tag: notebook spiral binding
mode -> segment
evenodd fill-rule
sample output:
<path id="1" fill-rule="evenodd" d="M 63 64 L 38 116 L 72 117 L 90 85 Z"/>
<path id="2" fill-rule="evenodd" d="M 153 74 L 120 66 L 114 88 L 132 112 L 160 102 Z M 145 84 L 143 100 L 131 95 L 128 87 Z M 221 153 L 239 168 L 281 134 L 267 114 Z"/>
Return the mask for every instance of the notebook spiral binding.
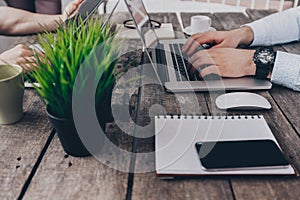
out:
<path id="1" fill-rule="evenodd" d="M 245 114 L 229 115 L 221 113 L 218 113 L 214 115 L 208 115 L 204 113 L 205 114 L 199 115 L 156 115 L 155 118 L 160 119 L 260 119 L 264 117 L 261 115 Z"/>

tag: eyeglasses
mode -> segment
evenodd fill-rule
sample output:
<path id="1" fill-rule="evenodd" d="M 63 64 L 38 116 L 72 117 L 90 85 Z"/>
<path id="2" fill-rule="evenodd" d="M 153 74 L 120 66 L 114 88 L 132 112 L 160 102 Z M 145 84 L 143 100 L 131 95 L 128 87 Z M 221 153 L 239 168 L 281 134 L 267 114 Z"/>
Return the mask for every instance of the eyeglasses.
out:
<path id="1" fill-rule="evenodd" d="M 124 27 L 128 28 L 129 29 L 135 29 L 136 27 L 133 21 L 134 20 L 125 20 L 123 23 Z M 161 23 L 155 20 L 150 19 L 150 24 L 151 28 L 159 28 L 161 27 Z"/>

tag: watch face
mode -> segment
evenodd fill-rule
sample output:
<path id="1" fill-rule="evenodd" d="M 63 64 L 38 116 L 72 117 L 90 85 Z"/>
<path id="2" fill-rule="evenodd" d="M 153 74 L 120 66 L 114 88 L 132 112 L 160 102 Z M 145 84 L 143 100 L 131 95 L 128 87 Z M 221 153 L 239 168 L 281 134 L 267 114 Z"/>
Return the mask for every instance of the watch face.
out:
<path id="1" fill-rule="evenodd" d="M 275 56 L 273 52 L 272 53 L 269 49 L 265 49 L 261 51 L 257 54 L 257 60 L 263 64 L 273 64 Z"/>
<path id="2" fill-rule="evenodd" d="M 254 54 L 253 60 L 256 65 L 256 69 L 255 76 L 257 78 L 264 79 L 267 77 L 275 62 L 276 52 L 274 52 L 272 48 L 266 47 L 262 47 L 258 49 L 257 49 Z"/>

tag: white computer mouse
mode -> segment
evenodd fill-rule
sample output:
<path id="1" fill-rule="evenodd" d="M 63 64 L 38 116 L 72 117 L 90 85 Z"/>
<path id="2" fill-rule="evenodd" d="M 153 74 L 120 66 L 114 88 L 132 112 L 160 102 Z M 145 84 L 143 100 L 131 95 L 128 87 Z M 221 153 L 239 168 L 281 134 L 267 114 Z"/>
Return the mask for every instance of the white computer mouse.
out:
<path id="1" fill-rule="evenodd" d="M 219 96 L 216 100 L 216 104 L 219 109 L 228 109 L 247 110 L 270 109 L 271 109 L 271 105 L 268 101 L 267 99 L 260 95 L 254 93 L 246 92 L 233 92 L 231 93 L 227 93 Z"/>

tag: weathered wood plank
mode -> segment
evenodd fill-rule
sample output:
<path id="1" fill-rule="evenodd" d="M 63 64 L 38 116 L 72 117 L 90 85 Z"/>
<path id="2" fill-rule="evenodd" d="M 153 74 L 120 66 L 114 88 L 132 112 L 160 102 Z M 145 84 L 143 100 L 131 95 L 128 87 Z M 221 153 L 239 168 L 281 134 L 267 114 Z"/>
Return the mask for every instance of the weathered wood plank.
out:
<path id="1" fill-rule="evenodd" d="M 132 199 L 140 199 L 144 197 L 148 199 L 183 199 L 187 198 L 200 199 L 233 199 L 229 184 L 227 179 L 214 179 L 212 180 L 204 178 L 193 180 L 189 179 L 177 180 L 172 180 L 168 181 L 159 179 L 155 175 L 155 169 L 154 162 L 155 164 L 154 147 L 154 137 L 142 140 L 138 140 L 138 148 L 139 152 L 147 153 L 149 154 L 137 154 L 135 169 L 138 171 L 144 170 L 149 173 L 134 174 L 134 181 L 132 193 Z M 196 114 L 207 113 L 206 104 L 204 94 L 197 94 L 197 98 L 200 111 L 195 104 L 195 100 L 191 94 L 182 94 L 176 97 L 171 94 L 167 94 L 160 96 L 161 100 L 160 105 L 166 110 L 166 114 L 171 114 L 175 115 L 182 114 Z M 149 100 L 152 93 L 145 90 L 144 97 L 147 96 Z M 150 104 L 147 103 L 147 98 L 143 98 L 142 104 L 146 106 Z M 179 106 L 179 102 L 181 102 L 184 106 Z M 182 108 L 185 111 L 181 111 Z M 153 132 L 154 127 L 152 129 Z"/>
<path id="2" fill-rule="evenodd" d="M 299 195 L 299 177 L 228 177 L 232 180 L 228 183 L 228 178 L 209 178 L 172 180 L 168 181 L 158 179 L 154 172 L 154 157 L 137 154 L 135 165 L 137 171 L 143 169 L 150 170 L 150 173 L 133 174 L 128 176 L 128 172 L 120 172 L 108 167 L 112 154 L 109 150 L 103 156 L 107 162 L 101 163 L 93 158 L 75 158 L 65 155 L 57 137 L 55 137 L 42 160 L 24 197 L 26 199 L 124 199 L 129 191 L 131 199 L 165 199 L 169 198 L 222 199 L 297 199 Z M 30 89 L 26 94 L 25 107 L 27 114 L 23 121 L 13 126 L 0 126 L 0 136 L 5 139 L 0 141 L 1 157 L 0 167 L 1 171 L 0 179 L 1 199 L 15 199 L 19 194 L 51 131 L 51 127 L 48 122 L 45 114 L 40 112 L 41 103 L 36 96 L 32 97 Z M 299 115 L 297 119 L 299 103 L 298 93 L 276 86 L 269 92 L 258 92 L 269 100 L 274 108 L 270 111 L 262 112 L 289 161 L 295 166 L 299 173 L 300 167 L 300 150 L 299 132 Z M 165 93 L 160 86 L 151 84 L 142 86 L 142 100 L 140 110 L 139 123 L 142 127 L 149 125 L 149 129 L 142 133 L 136 132 L 142 136 L 154 134 L 151 120 L 154 114 L 162 113 L 171 114 L 188 114 L 215 113 L 214 101 L 218 93 L 197 93 L 198 104 L 201 110 L 196 110 L 195 99 L 189 94 L 183 94 L 176 99 L 175 94 Z M 107 126 L 107 134 L 111 141 L 119 147 L 128 151 L 132 150 L 133 139 L 125 134 L 132 134 L 132 132 L 121 131 L 116 124 L 113 123 Z M 227 30 L 245 23 L 249 22 L 249 18 L 244 18 L 242 14 L 232 14 L 228 16 L 216 13 L 216 17 L 223 26 Z M 149 138 L 135 140 L 137 145 L 136 152 L 140 153 L 154 152 L 154 137 L 150 136 Z M 137 64 L 140 56 L 140 50 L 121 61 L 129 65 L 123 70 L 121 64 L 118 70 L 125 72 Z M 130 107 L 132 120 L 136 119 L 137 100 L 136 85 L 130 84 L 131 91 L 135 91 L 128 96 L 131 100 Z M 291 44 L 279 49 L 295 53 L 299 52 L 296 44 Z M 121 166 L 129 167 L 130 159 L 115 155 Z M 175 18 L 173 14 L 163 18 L 163 14 L 159 14 L 152 17 L 166 22 Z M 122 92 L 120 91 L 113 99 L 116 104 L 123 102 Z M 133 131 L 133 125 L 125 121 L 127 130 Z M 130 43 L 129 49 L 136 49 L 136 43 Z M 184 111 L 180 110 L 179 102 L 183 102 Z M 132 176 L 133 189 L 128 184 Z M 151 68 L 145 68 L 146 74 L 151 72 Z M 176 31 L 181 26 L 174 22 Z M 184 19 L 184 24 L 189 24 L 188 19 Z M 241 16 L 245 19 L 235 19 Z M 231 190 L 232 185 L 234 197 Z"/>
<path id="3" fill-rule="evenodd" d="M 122 113 L 124 108 L 131 114 L 130 118 L 134 121 L 134 110 L 136 106 L 136 102 L 135 98 L 138 86 L 135 81 L 127 83 L 121 77 L 119 79 L 123 85 L 115 89 L 112 96 L 112 109 L 115 109 L 114 115 L 118 120 L 113 123 L 107 125 L 106 135 L 110 142 L 105 144 L 104 149 L 100 156 L 101 162 L 92 157 L 86 158 L 75 158 L 65 154 L 57 137 L 54 138 L 27 190 L 24 197 L 26 199 L 108 199 L 125 199 L 127 190 L 128 173 L 130 165 L 131 155 L 119 153 L 116 149 L 128 152 L 132 151 L 132 145 L 133 141 L 130 135 L 134 129 L 133 124 L 128 118 L 117 118 Z M 141 55 L 141 51 L 133 51 L 121 56 L 117 71 L 120 73 L 124 73 L 136 66 Z M 134 49 L 131 45 L 126 47 L 129 50 Z M 135 79 L 140 74 L 133 74 Z M 122 131 L 118 126 L 123 127 Z M 125 172 L 115 170 L 117 169 Z"/>
<path id="4" fill-rule="evenodd" d="M 269 178 L 271 177 L 257 177 L 251 178 L 247 177 L 235 178 L 231 178 L 231 182 L 235 198 L 238 199 L 280 199 L 284 198 L 293 199 L 297 199 L 300 194 L 296 188 L 299 184 L 299 178 L 291 177 Z M 270 91 L 261 92 L 257 92 L 264 96 L 269 100 L 273 107 L 271 111 L 260 112 L 254 111 L 248 114 L 262 114 L 265 118 L 283 150 L 289 162 L 295 166 L 298 172 L 300 168 L 299 161 L 300 154 L 299 149 L 299 138 L 293 127 L 289 124 L 290 118 L 286 113 L 286 109 L 290 104 L 292 102 L 285 102 L 286 107 L 282 107 L 285 103 L 278 103 L 282 100 L 277 96 L 273 95 L 273 93 L 281 93 L 281 89 L 279 91 L 277 86 Z M 228 16 L 221 24 L 228 28 L 236 26 L 237 27 L 250 21 L 248 20 L 239 20 L 235 25 L 231 24 L 236 20 L 232 19 Z M 214 99 L 210 99 L 212 100 L 208 104 L 211 109 L 214 105 Z M 258 18 L 262 17 L 262 13 L 259 13 Z M 286 98 L 288 95 L 284 95 L 280 98 Z M 281 47 L 277 47 L 277 49 L 282 49 Z M 248 16 L 256 16 L 256 14 Z M 226 25 L 227 22 L 230 25 Z"/>
<path id="5" fill-rule="evenodd" d="M 273 9 L 265 10 L 249 9 L 247 9 L 246 12 L 251 20 L 257 20 L 269 15 L 273 14 L 279 11 L 275 10 L 271 10 Z"/>
<path id="6" fill-rule="evenodd" d="M 23 199 L 113 199 L 125 199 L 127 186 L 127 173 L 118 171 L 108 166 L 112 156 L 115 156 L 113 151 L 111 152 L 107 148 L 105 151 L 105 155 L 102 155 L 107 159 L 107 163 L 102 163 L 94 158 L 93 157 L 83 158 L 74 158 L 65 154 L 56 135 L 37 171 Z M 120 164 L 128 165 L 129 160 L 125 160 L 121 156 L 118 158 L 114 157 L 114 159 L 119 159 Z M 111 133 L 120 136 L 116 128 L 111 127 Z M 130 145 L 131 141 L 126 145 Z"/>
<path id="7" fill-rule="evenodd" d="M 282 46 L 287 52 L 295 54 L 299 54 L 300 52 L 300 46 L 299 42 L 290 42 L 292 43 L 284 44 Z"/>
<path id="8" fill-rule="evenodd" d="M 237 28 L 244 24 L 249 23 L 251 21 L 247 16 L 242 13 L 216 13 L 213 15 L 215 15 L 222 25 L 225 30 L 229 30 Z"/>
<path id="9" fill-rule="evenodd" d="M 300 194 L 299 189 L 300 183 L 299 178 L 293 178 L 275 177 L 271 178 L 267 177 L 259 178 L 252 178 L 248 177 L 248 178 L 233 179 L 232 184 L 235 194 L 236 199 L 264 199 L 268 200 L 279 199 L 299 199 Z"/>
<path id="10" fill-rule="evenodd" d="M 300 137 L 300 118 L 299 114 L 300 100 L 300 93 L 298 92 L 293 91 L 293 90 L 277 86 L 278 87 L 274 87 L 274 89 L 270 91 L 270 93 L 279 106 L 280 108 L 284 113 L 284 114 L 297 132 Z M 300 54 L 300 44 L 298 43 L 294 43 L 290 44 L 282 45 L 285 51 L 296 54 Z"/>
<path id="11" fill-rule="evenodd" d="M 299 114 L 300 102 L 299 103 L 300 94 L 292 90 L 285 88 L 277 86 L 273 86 L 274 89 L 270 91 L 270 93 L 277 103 L 282 111 L 283 111 L 285 116 L 287 117 L 289 122 L 292 124 L 293 128 L 297 131 L 298 135 L 300 135 L 300 118 Z"/>
<path id="12" fill-rule="evenodd" d="M 214 179 L 212 180 L 204 178 L 193 180 L 189 179 L 177 180 L 172 180 L 168 181 L 159 179 L 155 175 L 154 137 L 144 139 L 139 139 L 137 144 L 139 152 L 145 154 L 136 154 L 136 161 L 135 170 L 138 172 L 150 172 L 148 173 L 144 173 L 134 174 L 134 180 L 132 194 L 132 199 L 140 199 L 144 197 L 148 199 L 180 199 L 189 198 L 202 199 L 206 198 L 211 199 L 232 199 L 232 195 L 229 184 L 227 179 Z M 160 114 L 170 114 L 174 115 L 187 114 L 197 114 L 208 113 L 204 94 L 198 94 L 194 99 L 193 94 L 183 94 L 177 95 L 165 93 L 161 91 L 153 93 L 153 88 L 145 87 L 143 91 L 141 118 L 141 125 L 148 125 L 149 121 L 144 119 L 144 116 L 148 113 L 144 110 L 149 110 L 150 106 L 153 105 L 153 100 L 165 109 L 165 112 L 161 112 Z M 151 131 L 154 135 L 154 127 L 152 121 L 152 128 L 144 131 Z M 199 105 L 199 107 L 195 105 L 195 103 Z M 153 119 L 153 114 L 150 118 Z"/>
<path id="13" fill-rule="evenodd" d="M 173 108 L 178 108 L 176 100 L 175 100 L 174 104 L 170 103 L 164 105 L 162 101 L 170 102 L 168 98 L 169 96 L 174 102 L 174 95 L 170 95 L 166 93 L 160 85 L 159 81 L 156 76 L 153 69 L 150 65 L 145 65 L 141 68 L 143 68 L 143 74 L 141 94 L 141 103 L 139 121 L 143 126 L 148 125 L 155 114 L 165 114 L 169 113 L 175 114 Z M 163 23 L 172 23 L 175 32 L 180 32 L 180 34 L 175 36 L 181 38 L 185 36 L 182 33 L 181 28 L 179 22 L 175 13 L 151 13 L 150 16 L 153 19 L 159 21 Z M 141 139 L 150 142 L 150 149 L 153 149 L 154 145 L 153 141 L 153 137 L 146 139 Z M 149 116 L 149 109 L 155 104 L 160 106 L 153 110 L 152 115 L 153 116 Z M 171 109 L 167 107 L 173 105 Z M 148 131 L 153 131 L 153 129 L 148 129 Z M 160 109 L 162 106 L 164 110 Z M 179 114 L 181 113 L 176 113 Z M 137 150 L 138 151 L 139 147 Z"/>
<path id="14" fill-rule="evenodd" d="M 300 93 L 292 91 L 292 90 L 281 87 L 274 87 L 274 89 L 270 91 L 270 93 L 273 97 L 282 111 L 284 112 L 284 114 L 297 132 L 299 136 L 300 134 L 300 117 L 299 113 L 300 101 Z M 277 50 L 290 52 L 288 53 L 300 54 L 300 43 L 298 42 L 293 42 L 288 44 L 282 45 L 282 47 L 281 48 L 277 48 Z M 261 15 L 257 16 L 257 12 L 248 10 L 248 14 L 252 17 L 251 18 L 255 20 L 263 16 Z M 267 15 L 266 11 L 264 14 Z"/>
<path id="15" fill-rule="evenodd" d="M 114 147 L 130 152 L 132 148 L 132 138 L 129 133 L 133 130 L 132 124 L 128 118 L 124 119 L 118 118 L 118 124 L 115 122 L 107 125 L 106 135 L 109 141 L 104 148 L 105 149 L 100 156 L 101 162 L 92 157 L 86 158 L 75 158 L 65 154 L 57 137 L 54 138 L 31 183 L 25 194 L 24 199 L 114 199 L 125 199 L 126 197 L 129 165 L 131 157 L 116 153 Z M 116 118 L 122 114 L 124 107 L 132 114 L 130 118 L 135 119 L 134 110 L 136 106 L 136 102 L 135 98 L 138 86 L 135 81 L 127 83 L 122 77 L 117 80 L 124 84 L 116 89 L 115 89 L 112 96 L 112 109 L 114 109 L 114 117 Z M 139 63 L 141 53 L 140 49 L 141 44 L 140 41 L 124 41 L 124 48 L 120 49 L 122 52 L 116 71 L 117 75 L 125 74 Z M 124 13 L 119 13 L 114 18 L 115 22 L 119 22 L 125 18 Z M 136 73 L 132 76 L 138 77 L 140 75 Z M 116 169 L 124 170 L 124 172 L 118 171 Z M 123 128 L 122 130 L 117 126 L 119 125 Z M 128 135 L 126 131 L 129 131 Z"/>
<path id="16" fill-rule="evenodd" d="M 213 200 L 226 199 L 226 200 L 233 199 L 230 189 L 230 185 L 226 179 L 210 179 L 208 178 L 194 179 L 170 180 L 161 180 L 155 176 L 155 173 L 147 173 L 143 174 L 139 174 L 135 176 L 133 194 L 132 200 L 147 199 L 203 199 L 209 199 Z"/>
<path id="17" fill-rule="evenodd" d="M 155 114 L 168 114 L 172 115 L 189 114 L 198 114 L 207 113 L 207 107 L 204 93 L 200 93 L 196 95 L 192 93 L 188 93 L 174 94 L 165 92 L 161 86 L 157 85 L 148 85 L 144 84 L 142 88 L 141 106 L 139 119 L 139 125 L 146 126 L 142 131 L 138 132 L 138 136 L 149 135 L 148 138 L 137 139 L 137 143 L 135 171 L 141 173 L 135 173 L 133 179 L 132 199 L 182 199 L 186 198 L 201 199 L 232 199 L 232 196 L 229 183 L 226 179 L 201 179 L 193 180 L 189 179 L 181 180 L 174 180 L 168 181 L 157 178 L 155 174 L 154 139 L 154 128 L 153 119 Z M 154 75 L 152 70 L 148 68 L 144 68 L 143 75 L 146 74 L 146 77 L 153 77 Z M 143 79 L 144 82 L 148 81 Z"/>
<path id="18" fill-rule="evenodd" d="M 28 178 L 41 152 L 44 147 L 49 136 L 52 130 L 52 127 L 48 121 L 45 111 L 45 107 L 44 105 L 34 91 L 30 90 L 25 90 L 24 103 L 24 107 L 25 115 L 23 119 L 15 124 L 11 125 L 0 125 L 0 138 L 1 136 L 0 145 L 0 191 L 1 189 L 0 199 L 16 199 L 20 194 L 25 182 Z"/>
<path id="19" fill-rule="evenodd" d="M 223 27 L 219 21 L 216 17 L 216 16 L 210 13 L 181 13 L 182 22 L 184 27 L 186 27 L 190 26 L 191 21 L 191 17 L 197 15 L 204 15 L 210 17 L 212 20 L 212 24 L 211 26 L 215 28 L 216 28 L 216 30 L 222 31 L 223 29 Z"/>
<path id="20" fill-rule="evenodd" d="M 162 23 L 172 23 L 176 38 L 184 38 L 184 34 L 182 33 L 182 29 L 177 18 L 177 17 L 176 13 L 150 13 L 150 18 L 158 21 Z"/>
<path id="21" fill-rule="evenodd" d="M 300 169 L 300 162 L 298 158 L 300 157 L 300 150 L 299 152 L 300 144 L 300 139 L 295 131 L 291 126 L 285 116 L 280 109 L 275 101 L 270 94 L 266 91 L 259 92 L 255 92 L 265 97 L 271 104 L 273 108 L 269 111 L 247 111 L 246 114 L 253 115 L 263 115 L 267 122 L 275 137 L 282 148 L 285 155 L 289 162 L 296 168 L 299 173 Z M 215 98 L 211 98 L 208 102 L 210 109 L 215 109 Z M 230 111 L 232 112 L 227 112 L 227 114 L 245 114 L 245 112 L 239 111 L 234 112 Z"/>
<path id="22" fill-rule="evenodd" d="M 299 101 L 297 97 L 299 94 L 286 89 L 284 89 L 290 93 L 281 96 L 277 95 L 278 96 L 272 98 L 268 93 L 264 92 L 260 92 L 261 95 L 268 96 L 269 100 L 274 106 L 278 116 L 281 118 L 277 120 L 272 119 L 272 116 L 277 116 L 273 113 L 269 115 L 269 121 L 271 122 L 270 127 L 272 127 L 273 125 L 274 135 L 278 137 L 279 143 L 282 143 L 282 148 L 288 152 L 286 155 L 291 158 L 296 158 L 300 156 L 299 152 L 297 151 L 299 142 L 294 142 L 299 140 L 295 132 L 289 124 L 290 120 L 294 121 L 295 127 L 298 127 L 299 121 L 298 110 L 293 108 L 298 108 Z M 209 103 L 210 107 L 212 113 L 214 113 L 216 109 L 214 104 L 215 99 L 213 95 L 211 95 L 213 101 Z M 297 159 L 290 159 L 290 162 L 296 166 L 299 172 L 299 162 L 297 162 Z M 281 94 L 282 89 L 278 93 L 276 89 L 281 87 L 277 87 L 269 92 L 273 95 L 273 93 L 277 94 Z M 291 48 L 296 52 L 296 44 L 291 44 Z M 241 21 L 236 25 L 240 25 L 248 22 L 250 20 L 245 20 L 245 22 Z M 276 50 L 283 50 L 283 48 L 277 45 Z M 228 23 L 231 24 L 234 19 L 230 20 L 227 16 Z M 268 14 L 268 12 L 260 12 L 260 18 L 262 15 L 262 13 Z M 284 115 L 289 115 L 287 120 Z M 289 136 L 286 136 L 286 133 L 290 133 Z M 276 102 L 280 107 L 276 107 Z M 281 133 L 277 131 L 283 129 Z M 252 112 L 253 115 L 258 112 Z M 280 110 L 284 111 L 283 115 Z M 253 13 L 252 17 L 256 16 Z M 233 16 L 237 17 L 237 14 Z M 225 22 L 224 20 L 223 26 Z M 281 103 L 277 103 L 281 101 Z M 286 97 L 289 96 L 289 98 Z M 232 16 L 234 15 L 229 15 Z"/>

